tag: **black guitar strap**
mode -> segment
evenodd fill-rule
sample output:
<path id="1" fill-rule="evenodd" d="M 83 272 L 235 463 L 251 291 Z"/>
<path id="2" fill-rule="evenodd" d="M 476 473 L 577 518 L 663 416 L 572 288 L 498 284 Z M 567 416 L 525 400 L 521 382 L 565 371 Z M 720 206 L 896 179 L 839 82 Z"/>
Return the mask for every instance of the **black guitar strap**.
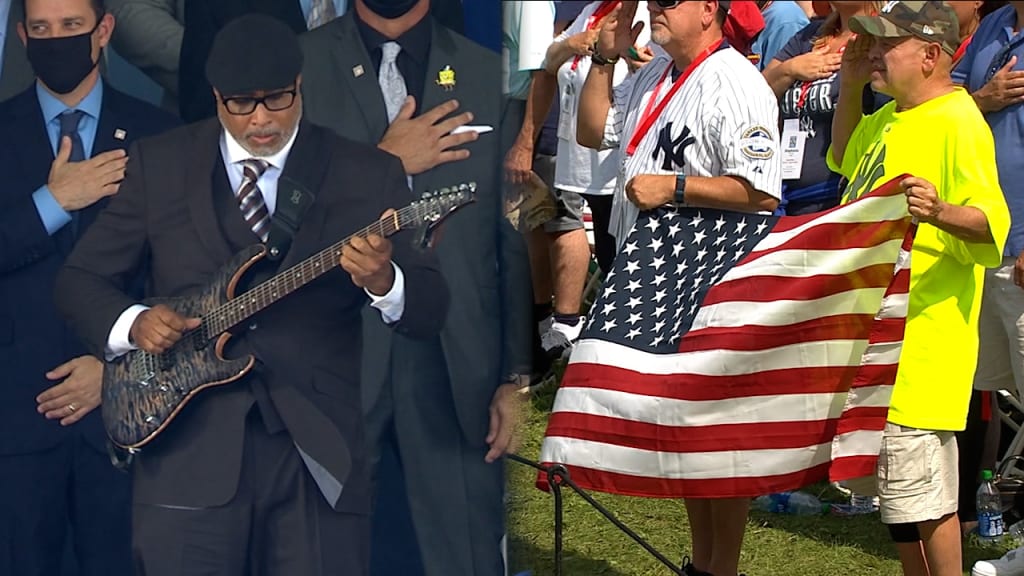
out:
<path id="1" fill-rule="evenodd" d="M 292 240 L 309 208 L 315 202 L 315 195 L 304 186 L 293 178 L 282 176 L 278 180 L 277 201 L 275 210 L 271 220 L 267 243 L 268 248 L 267 257 L 270 261 L 279 262 L 287 253 Z"/>

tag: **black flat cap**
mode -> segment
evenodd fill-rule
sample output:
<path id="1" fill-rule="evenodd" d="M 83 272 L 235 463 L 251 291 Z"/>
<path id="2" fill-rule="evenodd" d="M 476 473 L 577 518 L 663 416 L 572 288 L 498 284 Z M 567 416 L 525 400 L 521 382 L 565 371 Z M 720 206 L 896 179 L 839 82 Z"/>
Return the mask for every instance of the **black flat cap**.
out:
<path id="1" fill-rule="evenodd" d="M 247 14 L 232 20 L 216 36 L 206 64 L 206 76 L 210 84 L 224 96 L 230 96 L 283 88 L 294 83 L 302 68 L 302 53 L 295 34 L 286 24 L 272 17 L 260 14 Z"/>

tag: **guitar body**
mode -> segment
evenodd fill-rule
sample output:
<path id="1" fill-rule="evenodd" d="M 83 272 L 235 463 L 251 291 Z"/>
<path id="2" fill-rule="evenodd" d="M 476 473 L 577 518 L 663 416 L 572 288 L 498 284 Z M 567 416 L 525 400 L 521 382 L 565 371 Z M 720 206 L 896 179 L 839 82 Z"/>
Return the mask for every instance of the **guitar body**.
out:
<path id="1" fill-rule="evenodd" d="M 104 368 L 102 387 L 102 416 L 107 433 L 113 443 L 128 450 L 138 449 L 156 437 L 194 396 L 204 389 L 237 381 L 252 369 L 256 360 L 250 355 L 235 359 L 224 359 L 222 352 L 231 334 L 205 334 L 202 326 L 194 332 L 185 336 L 170 349 L 159 355 L 136 350 L 107 363 Z M 188 297 L 145 300 L 147 306 L 163 304 L 186 317 L 208 318 L 209 313 L 233 299 L 239 279 L 266 254 L 264 245 L 254 245 L 238 253 L 200 293 Z"/>

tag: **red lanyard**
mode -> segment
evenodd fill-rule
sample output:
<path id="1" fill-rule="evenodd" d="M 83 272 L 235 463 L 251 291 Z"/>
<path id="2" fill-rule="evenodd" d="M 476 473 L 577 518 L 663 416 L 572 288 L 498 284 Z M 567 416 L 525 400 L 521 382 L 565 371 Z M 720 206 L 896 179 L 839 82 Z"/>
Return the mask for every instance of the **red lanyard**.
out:
<path id="1" fill-rule="evenodd" d="M 604 0 L 598 8 L 587 21 L 586 31 L 590 31 L 600 23 L 602 19 L 610 13 L 620 2 L 620 0 Z M 582 56 L 576 54 L 571 66 L 571 70 L 574 71 L 577 69 Z"/>
<path id="2" fill-rule="evenodd" d="M 666 95 L 655 105 L 657 97 L 662 85 L 674 67 L 674 63 L 670 63 L 656 85 L 655 89 L 651 96 L 639 121 L 637 128 L 628 144 L 626 152 L 628 156 L 632 156 L 637 147 L 649 131 L 657 118 L 664 110 L 668 103 L 692 73 L 709 57 L 721 47 L 724 42 L 724 38 L 711 45 L 696 57 L 673 84 Z"/>
<path id="3" fill-rule="evenodd" d="M 965 39 L 961 44 L 957 50 L 953 58 L 954 65 L 959 62 L 964 55 L 973 38 L 973 34 Z"/>

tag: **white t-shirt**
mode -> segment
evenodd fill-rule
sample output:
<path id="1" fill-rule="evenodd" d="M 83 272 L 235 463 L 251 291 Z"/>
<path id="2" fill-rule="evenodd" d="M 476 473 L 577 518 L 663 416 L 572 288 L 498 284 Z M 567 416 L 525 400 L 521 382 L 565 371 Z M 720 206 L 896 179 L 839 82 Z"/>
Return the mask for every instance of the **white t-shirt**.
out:
<path id="1" fill-rule="evenodd" d="M 619 148 L 622 156 L 620 174 L 615 189 L 610 229 L 621 247 L 640 210 L 625 197 L 625 183 L 638 174 L 679 174 L 703 177 L 734 176 L 744 178 L 757 190 L 776 198 L 781 198 L 781 167 L 779 145 L 777 99 L 759 71 L 743 55 L 728 46 L 713 53 L 697 68 L 674 95 L 639 143 L 633 155 L 627 156 L 626 150 L 653 93 L 657 91 L 658 103 L 668 93 L 672 83 L 672 72 L 661 81 L 667 69 L 675 65 L 667 55 L 660 55 L 614 89 L 614 101 L 608 115 L 602 147 Z"/>
<path id="2" fill-rule="evenodd" d="M 515 98 L 523 100 L 527 98 L 532 71 L 542 69 L 547 50 L 553 40 L 555 11 L 554 3 L 550 1 L 517 1 L 503 1 L 503 42 L 502 46 L 503 74 L 503 94 Z"/>
<path id="3" fill-rule="evenodd" d="M 598 151 L 580 146 L 576 140 L 576 131 L 579 97 L 591 66 L 590 57 L 581 57 L 573 71 L 574 56 L 561 65 L 558 71 L 559 97 L 560 103 L 556 171 L 554 179 L 554 187 L 574 192 L 598 195 L 612 195 L 615 189 L 615 180 L 619 172 L 620 156 L 618 150 L 613 149 Z M 586 30 L 592 16 L 603 3 L 599 0 L 588 4 L 574 21 L 555 41 L 561 41 Z M 633 22 L 644 22 L 644 27 L 636 42 L 637 46 L 646 46 L 649 41 L 649 11 L 638 9 Z M 628 64 L 621 59 L 614 67 L 614 85 L 621 83 L 629 75 Z M 653 46 L 658 54 L 662 48 Z"/>

